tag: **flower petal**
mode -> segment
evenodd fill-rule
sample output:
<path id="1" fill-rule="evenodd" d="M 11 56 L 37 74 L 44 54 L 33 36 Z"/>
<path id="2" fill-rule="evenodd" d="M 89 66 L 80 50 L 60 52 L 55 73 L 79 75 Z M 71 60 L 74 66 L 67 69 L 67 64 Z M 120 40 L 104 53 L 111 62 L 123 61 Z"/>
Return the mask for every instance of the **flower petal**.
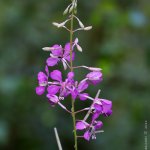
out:
<path id="1" fill-rule="evenodd" d="M 96 104 L 95 102 L 94 107 L 97 112 L 102 112 L 103 110 L 103 109 L 102 105 L 101 105 L 97 103 Z"/>
<path id="2" fill-rule="evenodd" d="M 78 91 L 81 92 L 88 88 L 88 84 L 87 84 L 86 80 L 82 80 L 79 84 L 78 87 Z"/>
<path id="3" fill-rule="evenodd" d="M 91 133 L 88 131 L 87 130 L 84 134 L 84 136 L 83 136 L 85 140 L 89 141 L 91 136 Z"/>
<path id="4" fill-rule="evenodd" d="M 94 127 L 95 131 L 96 130 L 100 129 L 103 125 L 102 121 L 97 121 L 96 125 Z"/>
<path id="5" fill-rule="evenodd" d="M 89 81 L 91 81 L 92 84 L 96 84 L 100 82 L 101 80 L 102 82 L 102 73 L 99 71 L 94 71 L 89 73 L 88 73 L 86 77 L 87 77 Z"/>
<path id="6" fill-rule="evenodd" d="M 62 47 L 61 46 L 56 44 L 56 45 L 53 46 L 54 50 L 52 50 L 52 54 L 59 57 L 62 57 L 63 51 Z"/>
<path id="7" fill-rule="evenodd" d="M 38 74 L 38 78 L 39 82 L 42 82 L 47 81 L 47 77 L 45 73 L 43 72 L 39 72 Z"/>
<path id="8" fill-rule="evenodd" d="M 66 88 L 62 88 L 60 91 L 60 96 L 62 97 L 66 97 L 70 94 L 70 90 L 69 92 Z"/>
<path id="9" fill-rule="evenodd" d="M 86 96 L 90 95 L 87 93 L 82 93 L 80 94 L 79 95 L 79 99 L 83 101 L 88 99 L 87 98 Z"/>
<path id="10" fill-rule="evenodd" d="M 71 95 L 73 100 L 75 100 L 77 98 L 78 94 L 78 93 L 77 89 L 75 89 L 71 91 Z"/>
<path id="11" fill-rule="evenodd" d="M 66 43 L 64 50 L 64 56 L 63 54 L 64 59 L 68 60 L 70 63 L 71 58 L 70 60 L 70 49 L 71 51 L 70 47 L 70 43 Z M 74 60 L 75 56 L 75 54 L 76 53 L 72 52 L 72 60 Z M 73 47 L 72 50 L 73 51 Z"/>
<path id="12" fill-rule="evenodd" d="M 76 129 L 79 130 L 83 130 L 87 128 L 86 124 L 82 121 L 80 121 L 76 123 Z"/>
<path id="13" fill-rule="evenodd" d="M 56 58 L 49 57 L 46 61 L 47 65 L 49 66 L 53 66 L 57 64 L 59 60 L 60 59 Z"/>
<path id="14" fill-rule="evenodd" d="M 69 72 L 67 76 L 69 80 L 70 79 L 73 79 L 74 77 L 74 72 Z"/>
<path id="15" fill-rule="evenodd" d="M 49 94 L 46 95 L 49 100 L 49 102 L 53 105 L 59 102 L 59 100 L 58 96 Z"/>
<path id="16" fill-rule="evenodd" d="M 107 115 L 111 115 L 112 112 L 111 108 L 112 110 L 112 102 L 108 100 L 102 99 L 101 98 L 101 102 L 103 107 L 103 113 L 105 113 Z"/>
<path id="17" fill-rule="evenodd" d="M 92 116 L 92 121 L 96 120 L 99 116 L 100 116 L 101 112 L 95 112 Z"/>
<path id="18" fill-rule="evenodd" d="M 54 80 L 61 82 L 62 82 L 62 74 L 59 70 L 55 70 L 50 73 L 50 77 Z"/>
<path id="19" fill-rule="evenodd" d="M 47 75 L 48 77 L 49 75 L 49 70 L 47 64 L 45 67 L 45 71 Z"/>
<path id="20" fill-rule="evenodd" d="M 57 93 L 58 93 L 58 92 L 60 88 L 60 86 L 54 85 L 50 85 L 52 86 L 48 86 L 47 90 L 49 94 L 54 95 Z"/>
<path id="21" fill-rule="evenodd" d="M 45 91 L 45 87 L 43 86 L 40 86 L 36 87 L 36 94 L 38 95 L 42 95 Z"/>
<path id="22" fill-rule="evenodd" d="M 65 57 L 63 58 L 70 62 L 71 61 L 70 56 L 70 52 L 65 54 L 64 55 L 63 57 Z M 72 52 L 72 61 L 74 61 L 75 57 L 75 52 Z"/>
<path id="23" fill-rule="evenodd" d="M 70 53 L 70 43 L 66 43 L 64 49 L 64 55 L 65 55 Z"/>

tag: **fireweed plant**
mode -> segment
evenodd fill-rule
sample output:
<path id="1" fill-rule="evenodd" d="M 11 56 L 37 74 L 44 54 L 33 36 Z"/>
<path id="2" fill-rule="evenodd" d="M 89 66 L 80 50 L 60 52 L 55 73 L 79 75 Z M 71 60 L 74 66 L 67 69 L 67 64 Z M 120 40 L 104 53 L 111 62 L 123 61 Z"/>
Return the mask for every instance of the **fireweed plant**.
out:
<path id="1" fill-rule="evenodd" d="M 75 60 L 75 56 L 76 50 L 82 53 L 82 49 L 79 43 L 78 38 L 74 38 L 74 33 L 81 30 L 87 31 L 93 28 L 90 26 L 84 27 L 84 25 L 76 15 L 77 9 L 77 0 L 72 0 L 70 5 L 66 8 L 63 14 L 65 15 L 68 14 L 68 18 L 64 22 L 60 23 L 53 22 L 53 25 L 59 28 L 65 28 L 70 34 L 70 42 L 66 43 L 64 47 L 58 44 L 56 44 L 51 47 L 44 47 L 43 50 L 49 52 L 50 56 L 46 59 L 45 72 L 39 72 L 37 76 L 39 86 L 36 87 L 36 95 L 43 95 L 46 91 L 46 96 L 51 106 L 59 105 L 63 109 L 72 116 L 73 123 L 74 143 L 75 141 L 74 149 L 78 150 L 77 141 L 78 138 L 82 138 L 88 141 L 92 139 L 96 139 L 96 134 L 103 132 L 101 129 L 103 125 L 102 121 L 98 120 L 100 115 L 107 117 L 112 114 L 112 101 L 100 98 L 99 99 L 100 89 L 94 98 L 84 91 L 91 85 L 96 85 L 102 81 L 102 73 L 100 68 L 90 67 L 84 66 L 73 66 L 73 61 Z M 80 69 L 82 68 L 89 70 L 89 73 L 80 81 L 75 81 L 75 76 L 74 69 Z M 91 104 L 90 106 L 81 110 L 75 111 L 75 101 L 76 103 L 78 98 L 81 101 L 85 101 L 90 100 Z M 59 70 L 54 70 L 51 72 L 49 72 L 49 68 L 59 64 L 62 63 L 64 70 L 70 69 L 65 80 L 62 77 L 62 72 Z M 71 110 L 65 107 L 62 103 L 67 96 L 71 96 L 71 100 L 72 104 Z M 85 117 L 81 120 L 76 120 L 76 114 L 83 112 L 83 111 L 87 111 Z M 75 19 L 78 23 L 80 28 L 74 29 L 73 25 Z M 85 131 L 83 135 L 77 135 L 77 131 L 81 130 Z M 70 23 L 70 27 L 67 27 L 67 23 Z"/>

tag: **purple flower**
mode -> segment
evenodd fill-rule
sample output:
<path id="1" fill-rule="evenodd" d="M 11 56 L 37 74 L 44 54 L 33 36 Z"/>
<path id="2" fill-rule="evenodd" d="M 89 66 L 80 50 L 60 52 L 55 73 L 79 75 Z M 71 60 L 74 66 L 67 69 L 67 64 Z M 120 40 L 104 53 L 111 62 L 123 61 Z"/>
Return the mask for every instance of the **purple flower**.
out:
<path id="1" fill-rule="evenodd" d="M 48 76 L 43 72 L 39 72 L 38 75 L 38 79 L 39 85 L 43 86 L 42 85 L 44 86 L 47 85 L 48 80 Z"/>
<path id="2" fill-rule="evenodd" d="M 53 51 L 52 49 L 50 56 L 46 61 L 47 65 L 50 66 L 55 66 L 58 62 L 62 61 L 63 65 L 66 70 L 67 66 L 67 61 L 71 62 L 70 61 L 70 43 L 67 43 L 63 49 L 62 46 L 58 45 L 54 45 L 53 47 Z M 76 53 L 72 52 L 72 60 L 74 60 L 75 54 Z"/>
<path id="3" fill-rule="evenodd" d="M 40 86 L 36 87 L 36 94 L 38 95 L 42 95 L 45 91 L 45 87 L 43 86 Z"/>
<path id="4" fill-rule="evenodd" d="M 80 122 L 79 120 L 76 124 L 76 128 L 77 130 L 81 130 L 85 129 L 90 125 L 88 123 L 82 120 Z"/>
<path id="5" fill-rule="evenodd" d="M 103 124 L 101 121 L 95 121 L 91 126 L 84 134 L 84 136 L 83 136 L 85 140 L 89 141 L 92 136 L 92 139 L 96 139 L 96 131 L 102 128 Z"/>
<path id="6" fill-rule="evenodd" d="M 94 101 L 94 106 L 93 104 L 95 111 L 92 117 L 93 121 L 94 120 L 98 118 L 100 114 L 103 114 L 105 116 L 110 116 L 112 113 L 112 102 L 108 100 L 96 98 Z"/>
<path id="7" fill-rule="evenodd" d="M 86 77 L 88 80 L 90 82 L 95 85 L 96 84 L 97 84 L 102 81 L 102 73 L 99 71 L 93 71 L 89 73 L 86 75 Z"/>
<path id="8" fill-rule="evenodd" d="M 51 106 L 55 106 L 55 103 L 56 105 L 59 101 L 59 100 L 58 96 L 54 95 L 47 94 L 47 98 L 49 99 L 49 104 L 50 102 Z"/>
<path id="9" fill-rule="evenodd" d="M 48 93 L 48 95 L 54 95 L 58 93 L 59 93 L 60 98 L 61 97 L 65 97 L 69 95 L 70 93 L 70 91 L 68 89 L 71 85 L 72 87 L 74 74 L 73 72 L 69 72 L 66 80 L 64 82 L 62 79 L 62 74 L 59 70 L 55 70 L 51 72 L 50 75 L 51 79 L 55 80 L 52 82 L 51 81 L 51 85 L 49 85 L 47 89 Z"/>
<path id="10" fill-rule="evenodd" d="M 102 128 L 103 124 L 102 121 L 93 121 L 91 122 L 93 123 L 89 124 L 86 122 L 82 120 L 80 122 L 79 120 L 76 124 L 76 129 L 79 130 L 86 130 L 83 136 L 84 139 L 88 141 L 89 141 L 92 136 L 92 139 L 96 139 L 96 131 Z"/>
<path id="11" fill-rule="evenodd" d="M 102 121 L 97 121 L 94 127 L 95 131 L 96 130 L 102 129 L 101 128 L 103 125 Z"/>
<path id="12" fill-rule="evenodd" d="M 110 116 L 112 113 L 112 101 L 107 100 L 103 99 L 101 99 L 102 104 L 103 108 L 103 114 L 106 116 Z"/>
<path id="13" fill-rule="evenodd" d="M 38 95 L 42 95 L 45 91 L 45 86 L 47 86 L 48 82 L 48 77 L 49 73 L 47 65 L 45 68 L 46 74 L 43 72 L 39 72 L 38 74 L 38 78 L 37 76 L 39 86 L 37 87 L 36 88 L 36 94 Z"/>
<path id="14" fill-rule="evenodd" d="M 79 99 L 84 101 L 85 100 L 88 98 L 85 96 L 88 96 L 88 93 L 81 93 L 88 88 L 88 84 L 85 79 L 83 80 L 78 84 L 77 82 L 76 82 L 74 87 L 72 88 L 71 92 L 72 98 L 75 100 L 78 96 Z"/>
<path id="15" fill-rule="evenodd" d="M 74 60 L 75 56 L 74 47 L 76 47 L 78 51 L 82 52 L 82 48 L 78 45 L 78 39 L 76 38 L 74 42 L 72 44 L 72 49 L 70 44 L 71 43 L 66 43 L 64 47 L 61 47 L 63 46 L 57 44 L 52 47 L 44 47 L 43 50 L 46 51 L 50 51 L 50 56 L 46 61 L 45 73 L 43 72 L 39 72 L 38 75 L 38 84 L 39 84 L 36 88 L 36 94 L 38 95 L 42 95 L 45 91 L 47 88 L 47 92 L 46 97 L 48 98 L 48 102 L 53 106 L 58 105 L 63 109 L 72 115 L 85 111 L 87 111 L 87 113 L 84 118 L 83 120 L 78 120 L 76 123 L 76 130 L 83 130 L 83 138 L 88 141 L 91 139 L 96 139 L 96 134 L 101 132 L 103 131 L 98 129 L 101 129 L 103 125 L 102 121 L 97 120 L 100 115 L 109 116 L 112 114 L 112 102 L 108 100 L 98 98 L 100 93 L 99 89 L 95 97 L 95 98 L 90 97 L 89 94 L 84 92 L 88 87 L 90 83 L 95 85 L 101 82 L 102 80 L 102 76 L 103 76 L 100 68 L 91 67 L 83 66 L 85 65 L 79 66 L 75 66 L 71 67 L 68 62 L 72 62 Z M 63 80 L 61 71 L 57 70 L 53 70 L 50 74 L 48 67 L 49 66 L 54 66 L 58 64 L 60 62 L 62 62 L 65 70 L 68 67 L 72 69 L 83 68 L 90 70 L 90 71 L 83 80 L 79 82 L 74 80 L 74 72 L 69 72 L 65 80 Z M 77 111 L 69 110 L 66 106 L 61 103 L 61 100 L 65 100 L 63 99 L 68 96 L 71 95 L 72 99 L 74 100 L 78 98 L 83 101 L 88 100 L 86 99 L 92 100 L 92 102 L 91 106 Z M 89 118 L 90 117 L 91 117 L 91 119 L 90 123 L 86 122 Z M 72 55 L 70 55 L 70 54 L 71 49 L 72 51 Z M 64 25 L 62 24 L 57 24 L 59 25 Z M 79 24 L 82 26 L 82 23 Z M 49 82 L 49 78 L 51 79 Z"/>
<path id="16" fill-rule="evenodd" d="M 60 86 L 56 85 L 51 85 L 49 86 L 48 86 L 47 90 L 49 95 L 53 95 L 57 94 L 60 89 Z"/>

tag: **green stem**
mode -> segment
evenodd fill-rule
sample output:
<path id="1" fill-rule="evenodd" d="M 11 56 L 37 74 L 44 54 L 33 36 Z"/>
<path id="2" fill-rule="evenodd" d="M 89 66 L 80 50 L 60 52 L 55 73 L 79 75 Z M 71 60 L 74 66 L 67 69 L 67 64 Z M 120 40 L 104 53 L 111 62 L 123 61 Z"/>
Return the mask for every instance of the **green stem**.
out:
<path id="1" fill-rule="evenodd" d="M 72 112 L 73 126 L 74 130 L 73 128 L 74 138 L 74 149 L 77 150 L 78 149 L 77 144 L 77 138 L 76 123 L 75 108 L 75 100 L 72 99 L 72 106 L 71 110 Z M 70 30 L 70 65 L 71 73 L 73 71 L 73 67 L 72 54 L 73 48 L 72 50 L 73 40 L 73 12 L 72 10 L 71 18 L 71 22 L 70 27 L 71 25 Z"/>
<path id="2" fill-rule="evenodd" d="M 73 12 L 71 15 L 71 23 L 70 27 L 71 25 L 70 30 L 70 65 L 71 73 L 73 70 L 73 64 L 72 57 L 72 53 L 73 49 L 72 51 L 73 39 Z"/>

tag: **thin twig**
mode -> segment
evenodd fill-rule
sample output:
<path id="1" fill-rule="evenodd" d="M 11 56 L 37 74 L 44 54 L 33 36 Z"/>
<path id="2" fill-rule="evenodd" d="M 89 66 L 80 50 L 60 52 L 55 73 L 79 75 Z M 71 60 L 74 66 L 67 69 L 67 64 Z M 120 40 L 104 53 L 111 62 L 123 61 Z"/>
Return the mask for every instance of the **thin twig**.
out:
<path id="1" fill-rule="evenodd" d="M 93 105 L 91 105 L 89 110 L 83 120 L 86 121 L 91 113 L 92 112 L 92 108 L 94 103 L 94 99 L 92 104 Z M 98 91 L 95 98 L 96 99 L 99 97 L 100 91 L 99 89 Z"/>
<path id="2" fill-rule="evenodd" d="M 72 112 L 67 109 L 64 105 L 59 102 L 58 101 L 59 106 L 69 113 L 71 114 Z"/>
<path id="3" fill-rule="evenodd" d="M 85 111 L 89 110 L 91 108 L 87 107 L 89 108 L 85 108 L 74 112 L 75 114 Z"/>
<path id="4" fill-rule="evenodd" d="M 56 126 L 54 129 L 54 130 L 57 143 L 58 147 L 59 150 L 62 150 L 62 148 L 61 144 L 57 130 Z"/>

